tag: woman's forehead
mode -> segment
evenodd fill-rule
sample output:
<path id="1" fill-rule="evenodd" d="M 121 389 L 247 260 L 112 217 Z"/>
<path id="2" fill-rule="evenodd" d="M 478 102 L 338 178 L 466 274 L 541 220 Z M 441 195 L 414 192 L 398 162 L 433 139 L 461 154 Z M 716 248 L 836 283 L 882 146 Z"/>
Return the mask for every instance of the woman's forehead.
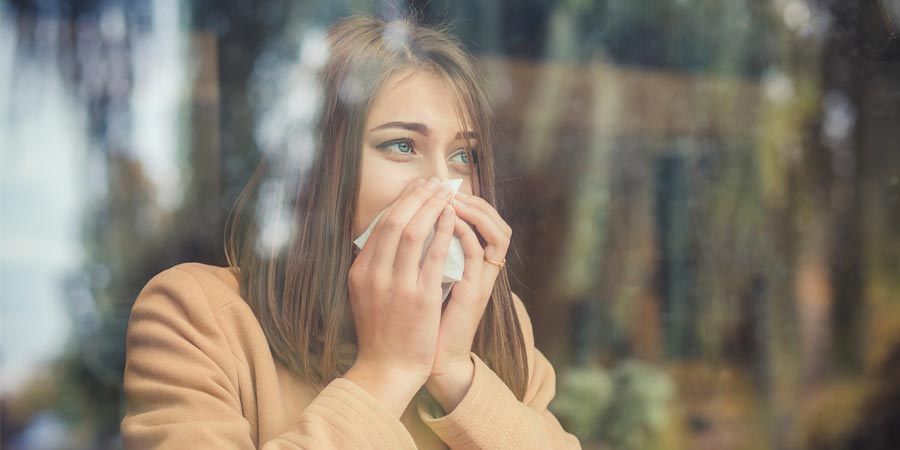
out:
<path id="1" fill-rule="evenodd" d="M 454 135 L 464 125 L 467 130 L 472 130 L 472 124 L 464 107 L 459 101 L 451 84 L 446 78 L 430 70 L 418 69 L 407 69 L 391 75 L 373 99 L 367 115 L 366 131 L 388 122 L 423 123 L 430 128 L 453 129 Z"/>

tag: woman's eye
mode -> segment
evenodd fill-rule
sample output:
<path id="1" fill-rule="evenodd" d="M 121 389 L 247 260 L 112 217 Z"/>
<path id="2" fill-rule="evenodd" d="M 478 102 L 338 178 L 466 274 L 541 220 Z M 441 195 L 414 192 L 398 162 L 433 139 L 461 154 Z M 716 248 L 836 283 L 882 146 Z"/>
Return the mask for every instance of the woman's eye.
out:
<path id="1" fill-rule="evenodd" d="M 460 162 L 464 164 L 468 164 L 469 163 L 469 159 L 467 154 L 465 151 L 461 151 L 453 156 L 453 158 L 460 157 L 461 157 Z"/>
<path id="2" fill-rule="evenodd" d="M 413 148 L 412 142 L 406 139 L 390 141 L 375 146 L 380 149 L 402 154 L 410 154 Z"/>

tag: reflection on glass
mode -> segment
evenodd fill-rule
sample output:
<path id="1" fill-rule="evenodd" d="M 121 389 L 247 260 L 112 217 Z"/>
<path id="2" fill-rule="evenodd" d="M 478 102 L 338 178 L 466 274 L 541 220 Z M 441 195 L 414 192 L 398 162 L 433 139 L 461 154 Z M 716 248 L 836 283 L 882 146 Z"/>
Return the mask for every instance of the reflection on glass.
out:
<path id="1" fill-rule="evenodd" d="M 900 372 L 900 227 L 900 79 L 896 43 L 878 33 L 887 22 L 898 24 L 895 2 L 653 0 L 539 3 L 355 2 L 354 8 L 390 17 L 418 4 L 426 21 L 450 23 L 477 56 L 488 79 L 503 138 L 498 157 L 498 190 L 505 200 L 503 213 L 515 231 L 511 261 L 513 290 L 521 293 L 534 321 L 537 344 L 558 370 L 557 399 L 550 408 L 590 448 L 641 449 L 896 448 L 900 443 Z M 323 30 L 349 11 L 327 2 L 267 2 L 262 5 L 156 0 L 144 4 L 16 1 L 0 5 L 0 241 L 2 446 L 6 448 L 118 448 L 124 339 L 131 303 L 150 276 L 182 260 L 225 265 L 221 235 L 227 214 L 260 158 L 273 154 L 290 155 L 285 176 L 302 176 L 314 157 L 311 129 L 321 94 L 315 77 L 327 54 Z M 279 180 L 267 180 L 267 203 L 256 212 L 264 226 L 263 252 L 282 246 L 290 225 Z"/>

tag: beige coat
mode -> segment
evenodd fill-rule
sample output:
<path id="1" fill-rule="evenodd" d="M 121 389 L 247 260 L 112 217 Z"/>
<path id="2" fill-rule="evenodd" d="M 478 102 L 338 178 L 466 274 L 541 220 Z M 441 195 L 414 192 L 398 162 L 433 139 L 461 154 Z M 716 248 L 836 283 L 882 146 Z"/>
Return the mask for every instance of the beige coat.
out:
<path id="1" fill-rule="evenodd" d="M 496 374 L 472 352 L 476 372 L 470 388 L 456 408 L 446 415 L 423 387 L 398 420 L 376 398 L 346 378 L 337 378 L 325 386 L 310 386 L 274 359 L 262 330 L 248 304 L 239 296 L 238 283 L 228 268 L 196 263 L 181 263 L 154 276 L 141 291 L 133 307 L 127 333 L 127 360 L 123 382 L 129 405 L 120 427 L 126 448 L 133 449 L 428 449 L 581 449 L 578 439 L 566 432 L 546 407 L 555 395 L 555 372 L 546 357 L 534 347 L 532 325 L 520 299 L 514 296 L 526 343 L 530 379 L 524 402 L 520 402 Z"/>

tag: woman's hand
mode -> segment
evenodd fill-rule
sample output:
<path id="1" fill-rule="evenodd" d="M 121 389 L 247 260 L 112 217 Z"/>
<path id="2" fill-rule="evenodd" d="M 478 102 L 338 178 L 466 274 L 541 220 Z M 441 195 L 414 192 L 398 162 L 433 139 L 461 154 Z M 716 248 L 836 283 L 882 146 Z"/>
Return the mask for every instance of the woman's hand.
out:
<path id="1" fill-rule="evenodd" d="M 470 354 L 475 335 L 501 268 L 486 262 L 485 257 L 499 262 L 504 260 L 511 239 L 512 229 L 492 206 L 480 197 L 460 193 L 456 194 L 453 204 L 458 216 L 455 221 L 454 234 L 460 239 L 465 256 L 465 267 L 462 279 L 455 283 L 441 317 L 435 360 L 426 387 L 447 412 L 452 411 L 465 394 L 474 375 L 474 366 Z M 483 248 L 469 223 L 473 224 L 487 243 Z"/>
<path id="2" fill-rule="evenodd" d="M 449 205 L 449 190 L 438 187 L 440 183 L 435 177 L 427 183 L 413 182 L 382 215 L 350 269 L 349 286 L 352 313 L 357 335 L 358 347 L 357 361 L 348 373 L 387 396 L 387 386 L 403 385 L 407 402 L 424 383 L 432 371 L 441 316 L 441 281 L 443 268 L 454 227 L 455 213 Z M 420 269 L 420 263 L 425 239 L 436 225 L 437 230 Z M 406 405 L 394 396 L 396 407 L 402 413 Z"/>

